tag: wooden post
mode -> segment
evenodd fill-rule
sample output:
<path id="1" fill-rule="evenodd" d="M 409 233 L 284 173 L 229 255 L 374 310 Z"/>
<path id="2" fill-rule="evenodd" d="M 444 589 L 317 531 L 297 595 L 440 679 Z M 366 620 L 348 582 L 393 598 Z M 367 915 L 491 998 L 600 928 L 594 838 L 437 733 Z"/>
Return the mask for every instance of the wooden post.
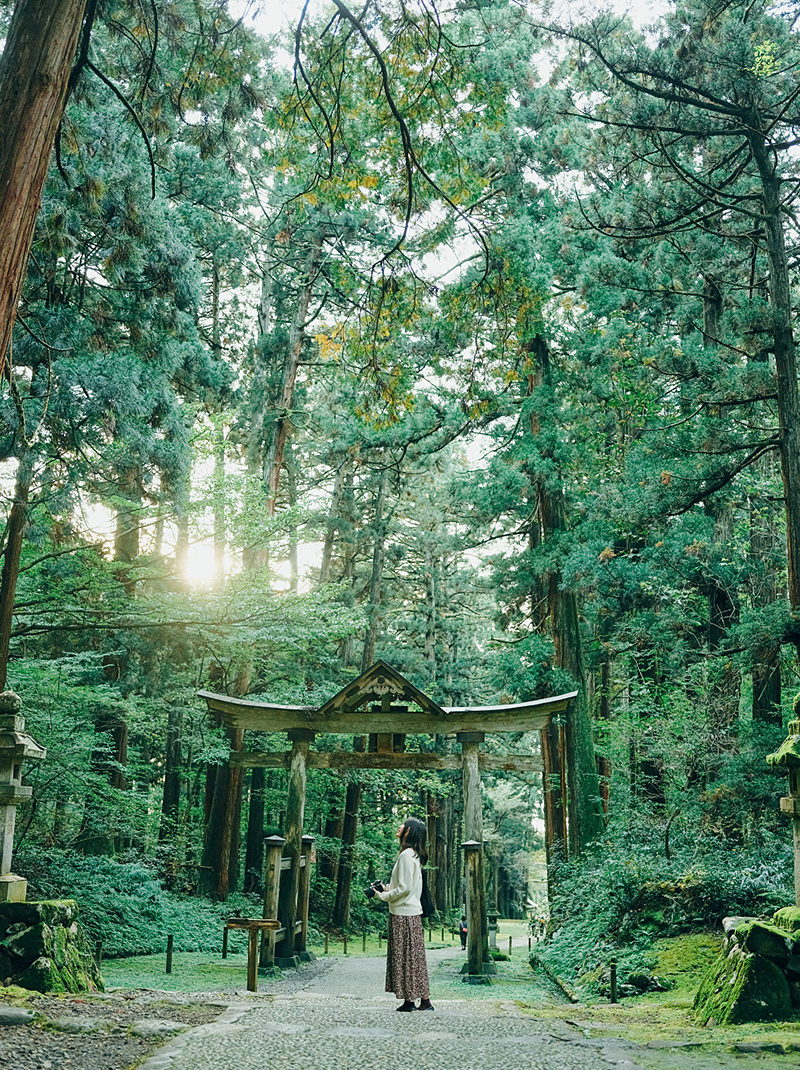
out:
<path id="1" fill-rule="evenodd" d="M 618 1003 L 617 992 L 617 963 L 615 958 L 611 958 L 609 966 L 610 978 L 610 1002 L 614 1004 Z"/>
<path id="2" fill-rule="evenodd" d="M 511 956 L 512 952 L 512 936 L 509 936 L 509 940 L 508 951 L 509 957 Z"/>
<path id="3" fill-rule="evenodd" d="M 482 870 L 480 864 L 482 852 L 482 843 L 472 840 L 461 844 L 465 853 L 466 869 L 467 926 L 468 930 L 467 961 L 463 970 L 468 975 L 464 978 L 471 983 L 490 983 L 489 977 L 484 974 L 481 939 L 481 888 Z"/>
<path id="4" fill-rule="evenodd" d="M 468 919 L 468 945 L 477 940 L 485 973 L 496 974 L 496 967 L 489 953 L 489 943 L 483 837 L 479 760 L 479 745 L 484 739 L 484 732 L 457 732 L 457 740 L 461 744 L 464 817 L 464 834 L 467 842 L 477 842 L 479 846 L 478 857 L 470 863 L 477 871 L 476 880 L 473 896 L 478 895 L 477 917 L 479 921 L 477 929 L 473 929 L 472 919 Z M 468 887 L 471 879 L 468 872 L 467 877 Z"/>
<path id="5" fill-rule="evenodd" d="M 248 929 L 248 948 L 247 971 L 247 990 L 253 992 L 257 992 L 258 968 L 258 947 L 259 931 L 254 925 Z"/>
<path id="6" fill-rule="evenodd" d="M 166 974 L 171 974 L 172 970 L 173 948 L 174 938 L 172 934 L 168 934 L 167 939 L 166 964 Z"/>
<path id="7" fill-rule="evenodd" d="M 277 919 L 278 913 L 279 892 L 281 876 L 281 860 L 285 839 L 280 836 L 265 837 L 264 893 L 263 918 L 268 919 Z M 265 967 L 272 967 L 275 962 L 275 932 L 262 933 L 260 953 L 260 966 Z"/>
<path id="8" fill-rule="evenodd" d="M 366 953 L 366 944 L 367 936 L 365 931 L 362 935 L 362 952 Z"/>
<path id="9" fill-rule="evenodd" d="M 343 936 L 343 954 L 347 956 L 347 949 L 348 937 L 346 933 L 344 933 Z"/>
<path id="10" fill-rule="evenodd" d="M 304 862 L 301 868 L 298 892 L 298 912 L 302 927 L 300 931 L 296 936 L 294 946 L 295 953 L 299 955 L 303 961 L 312 961 L 314 957 L 307 949 L 307 936 L 309 909 L 310 882 L 314 837 L 305 834 L 302 838 L 302 858 Z"/>
<path id="11" fill-rule="evenodd" d="M 291 729 L 288 733 L 292 746 L 289 770 L 289 780 L 286 804 L 284 856 L 290 860 L 291 866 L 285 880 L 281 882 L 278 909 L 278 918 L 285 931 L 282 954 L 276 961 L 281 967 L 298 966 L 300 959 L 294 952 L 295 940 L 295 926 L 298 916 L 298 895 L 300 883 L 302 840 L 306 784 L 306 764 L 309 746 L 316 733 L 308 729 Z"/>
<path id="12" fill-rule="evenodd" d="M 224 961 L 227 957 L 228 949 L 228 937 L 229 931 L 226 926 L 223 930 L 222 945 L 222 958 Z"/>
<path id="13" fill-rule="evenodd" d="M 324 953 L 326 956 L 329 952 L 329 934 L 325 932 L 324 941 Z"/>

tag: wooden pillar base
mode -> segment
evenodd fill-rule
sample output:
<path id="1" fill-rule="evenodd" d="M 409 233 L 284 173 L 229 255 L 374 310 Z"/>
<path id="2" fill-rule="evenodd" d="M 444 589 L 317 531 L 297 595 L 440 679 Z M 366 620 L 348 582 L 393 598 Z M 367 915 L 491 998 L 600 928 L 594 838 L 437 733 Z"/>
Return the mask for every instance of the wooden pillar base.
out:
<path id="1" fill-rule="evenodd" d="M 294 954 L 289 956 L 283 957 L 276 956 L 274 962 L 281 969 L 298 968 L 303 960 L 300 954 Z"/>
<path id="2" fill-rule="evenodd" d="M 480 975 L 470 975 L 473 976 L 480 976 L 489 977 L 496 976 L 498 972 L 496 964 L 492 961 L 491 961 L 481 963 Z M 460 973 L 466 976 L 469 972 L 469 963 L 464 963 L 461 968 Z"/>

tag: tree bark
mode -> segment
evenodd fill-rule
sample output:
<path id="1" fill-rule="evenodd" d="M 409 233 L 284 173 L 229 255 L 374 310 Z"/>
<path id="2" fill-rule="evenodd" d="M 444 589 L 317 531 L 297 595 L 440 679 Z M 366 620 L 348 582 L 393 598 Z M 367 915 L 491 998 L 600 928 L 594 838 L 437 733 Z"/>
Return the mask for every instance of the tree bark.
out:
<path id="1" fill-rule="evenodd" d="M 264 846 L 264 827 L 265 805 L 264 794 L 266 778 L 266 771 L 262 768 L 252 768 L 250 778 L 249 805 L 246 844 L 244 881 L 243 890 L 247 892 L 256 892 L 261 890 Z"/>
<path id="2" fill-rule="evenodd" d="M 369 590 L 368 627 L 362 652 L 361 672 L 366 671 L 375 661 L 375 649 L 380 623 L 380 613 L 383 571 L 385 556 L 385 540 L 386 534 L 384 518 L 384 509 L 389 470 L 384 466 L 381 472 L 375 502 L 373 556 Z"/>
<path id="3" fill-rule="evenodd" d="M 341 851 L 338 869 L 336 893 L 332 917 L 333 924 L 345 932 L 349 925 L 349 918 L 354 846 L 356 841 L 358 814 L 361 799 L 362 787 L 361 782 L 350 782 L 347 786 L 345 801 Z"/>
<path id="4" fill-rule="evenodd" d="M 553 567 L 546 575 L 547 603 L 554 649 L 553 665 L 564 670 L 574 679 L 579 692 L 567 715 L 565 736 L 568 794 L 568 839 L 571 853 L 576 854 L 600 836 L 604 827 L 590 717 L 586 700 L 581 637 L 577 603 L 574 592 L 562 588 L 560 572 Z M 535 482 L 543 540 L 545 544 L 557 538 L 567 527 L 562 489 L 553 486 L 553 479 L 536 475 Z M 537 335 L 536 350 L 539 368 L 529 387 L 551 386 L 550 353 L 545 340 Z M 537 420 L 532 417 L 530 427 L 533 436 L 537 437 L 540 431 Z"/>
<path id="5" fill-rule="evenodd" d="M 238 813 L 241 803 L 240 789 L 244 769 L 225 763 L 213 768 L 210 801 L 207 793 L 207 817 L 201 873 L 202 889 L 223 902 L 227 897 L 231 889 L 231 878 L 232 859 L 235 854 L 234 846 L 238 827 Z M 232 750 L 242 750 L 243 734 L 242 729 L 225 729 Z"/>
<path id="6" fill-rule="evenodd" d="M 309 251 L 305 267 L 305 279 L 300 289 L 290 330 L 288 344 L 285 355 L 280 385 L 274 404 L 275 419 L 268 420 L 264 428 L 265 438 L 262 467 L 262 480 L 270 503 L 269 507 L 270 513 L 274 511 L 285 446 L 291 426 L 291 412 L 305 334 L 306 322 L 322 250 L 322 234 L 318 233 Z"/>
<path id="7" fill-rule="evenodd" d="M 0 58 L 0 130 L 4 131 L 0 145 L 0 369 L 6 374 L 6 359 L 51 153 L 65 105 L 69 80 L 87 0 L 17 0 L 4 49 Z"/>
<path id="8" fill-rule="evenodd" d="M 6 528 L 2 573 L 0 577 L 0 692 L 6 688 L 16 588 L 33 476 L 33 452 L 27 448 L 21 448 L 19 455 L 19 461 L 15 481 L 14 498 Z"/>
<path id="9" fill-rule="evenodd" d="M 162 817 L 159 828 L 159 842 L 164 842 L 170 839 L 174 834 L 179 814 L 181 786 L 181 748 L 183 713 L 181 707 L 169 706 L 166 735 L 164 781 L 162 801 Z"/>
<path id="10" fill-rule="evenodd" d="M 766 237 L 765 246 L 769 269 L 769 294 L 773 317 L 773 349 L 776 369 L 781 467 L 783 480 L 786 523 L 788 592 L 791 609 L 800 615 L 800 393 L 798 389 L 798 373 L 792 322 L 792 305 L 788 258 L 783 227 L 781 200 L 781 180 L 777 172 L 772 150 L 759 130 L 758 119 L 755 115 L 749 139 L 752 154 L 760 175 L 762 191 L 762 208 Z M 800 654 L 800 625 L 791 637 L 796 649 Z"/>

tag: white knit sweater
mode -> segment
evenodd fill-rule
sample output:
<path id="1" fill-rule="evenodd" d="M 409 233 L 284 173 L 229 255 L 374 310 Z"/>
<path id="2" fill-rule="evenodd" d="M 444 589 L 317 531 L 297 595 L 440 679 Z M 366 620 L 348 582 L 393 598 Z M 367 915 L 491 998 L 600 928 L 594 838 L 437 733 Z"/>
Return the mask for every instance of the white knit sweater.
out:
<path id="1" fill-rule="evenodd" d="M 420 898 L 422 890 L 422 873 L 420 860 L 413 848 L 406 848 L 399 854 L 392 871 L 388 888 L 382 892 L 376 891 L 376 896 L 389 904 L 389 914 L 408 916 L 422 915 Z"/>

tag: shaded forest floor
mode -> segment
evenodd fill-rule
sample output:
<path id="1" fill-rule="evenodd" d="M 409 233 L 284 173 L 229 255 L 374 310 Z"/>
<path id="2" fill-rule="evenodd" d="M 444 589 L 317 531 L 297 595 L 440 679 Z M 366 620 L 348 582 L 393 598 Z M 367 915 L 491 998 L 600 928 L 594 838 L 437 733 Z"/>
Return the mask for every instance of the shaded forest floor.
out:
<path id="1" fill-rule="evenodd" d="M 235 952 L 226 960 L 203 953 L 176 953 L 171 976 L 164 975 L 164 956 L 146 956 L 103 963 L 104 978 L 111 991 L 97 996 L 46 997 L 16 989 L 0 989 L 0 1013 L 14 1006 L 36 1014 L 35 1019 L 0 1027 L 0 1063 L 21 1070 L 49 1070 L 62 1067 L 80 1070 L 128 1070 L 185 1027 L 217 1028 L 213 1023 L 231 1007 L 241 1016 L 277 1000 L 298 999 L 313 1007 L 316 1000 L 393 1007 L 395 1002 L 383 993 L 383 961 L 378 952 L 363 954 L 360 940 L 355 955 L 330 954 L 294 971 L 260 979 L 257 996 L 245 991 L 246 959 Z M 429 946 L 428 955 L 432 996 L 446 1016 L 462 1014 L 471 1003 L 486 1013 L 530 1020 L 571 1048 L 585 1043 L 589 1053 L 622 1044 L 632 1065 L 654 1070 L 711 1070 L 728 1065 L 768 1070 L 791 1066 L 800 1051 L 800 1021 L 705 1028 L 692 1020 L 691 1007 L 702 964 L 675 941 L 661 941 L 660 968 L 676 985 L 670 992 L 653 992 L 612 1005 L 599 997 L 571 1006 L 545 976 L 528 965 L 527 938 L 516 935 L 510 961 L 497 962 L 498 974 L 491 986 L 464 985 L 460 972 L 464 957 L 459 945 Z M 388 1028 L 395 1022 L 387 1015 Z"/>

